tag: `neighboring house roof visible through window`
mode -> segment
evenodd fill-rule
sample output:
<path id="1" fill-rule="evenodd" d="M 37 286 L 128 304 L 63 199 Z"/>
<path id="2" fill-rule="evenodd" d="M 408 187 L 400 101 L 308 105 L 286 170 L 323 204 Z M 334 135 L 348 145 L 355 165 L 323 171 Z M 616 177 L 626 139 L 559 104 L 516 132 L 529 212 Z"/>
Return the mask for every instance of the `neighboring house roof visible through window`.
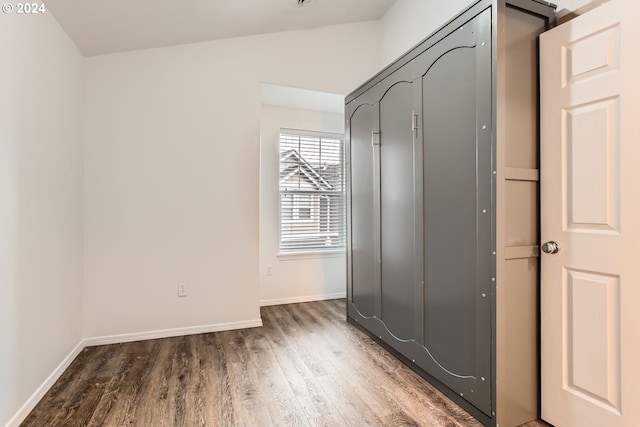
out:
<path id="1" fill-rule="evenodd" d="M 316 187 L 317 190 L 326 191 L 332 190 L 333 186 L 308 162 L 295 150 L 288 150 L 281 155 L 280 162 L 282 164 L 287 165 L 280 173 L 280 183 L 284 184 L 296 174 L 305 179 Z"/>

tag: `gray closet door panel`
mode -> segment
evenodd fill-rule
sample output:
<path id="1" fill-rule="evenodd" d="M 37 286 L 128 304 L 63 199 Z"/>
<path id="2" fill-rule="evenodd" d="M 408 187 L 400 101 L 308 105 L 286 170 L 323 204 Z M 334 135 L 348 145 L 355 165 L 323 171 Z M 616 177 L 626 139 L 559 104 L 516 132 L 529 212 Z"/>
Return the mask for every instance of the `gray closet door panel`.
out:
<path id="1" fill-rule="evenodd" d="M 422 341 L 428 355 L 419 365 L 488 415 L 491 411 L 490 387 L 487 381 L 491 373 L 491 305 L 486 297 L 491 283 L 492 217 L 492 189 L 491 107 L 491 87 L 490 10 L 486 10 L 440 42 L 438 48 L 425 52 L 419 60 L 422 69 L 419 95 L 422 115 L 418 140 L 423 148 L 422 200 L 423 220 L 423 260 L 424 288 Z"/>
<path id="2" fill-rule="evenodd" d="M 424 342 L 434 358 L 449 371 L 458 375 L 471 375 L 475 373 L 476 331 L 476 204 L 476 102 L 475 49 L 461 48 L 452 51 L 440 58 L 423 78 L 423 114 L 425 153 L 424 194 L 425 232 L 425 315 Z"/>
<path id="3" fill-rule="evenodd" d="M 413 84 L 409 81 L 399 81 L 389 88 L 379 103 L 381 140 L 380 149 L 380 171 L 381 241 L 381 290 L 382 320 L 391 333 L 396 339 L 409 340 L 416 336 L 414 329 L 414 224 L 413 220 L 414 206 L 414 179 L 413 168 L 414 158 L 412 121 L 413 107 Z"/>
<path id="4" fill-rule="evenodd" d="M 351 298 L 354 306 L 364 317 L 372 317 L 375 313 L 376 287 L 375 270 L 377 266 L 374 248 L 374 235 L 375 231 L 374 218 L 374 169 L 372 139 L 375 118 L 373 104 L 362 104 L 355 110 L 350 119 L 350 160 L 351 226 Z"/>

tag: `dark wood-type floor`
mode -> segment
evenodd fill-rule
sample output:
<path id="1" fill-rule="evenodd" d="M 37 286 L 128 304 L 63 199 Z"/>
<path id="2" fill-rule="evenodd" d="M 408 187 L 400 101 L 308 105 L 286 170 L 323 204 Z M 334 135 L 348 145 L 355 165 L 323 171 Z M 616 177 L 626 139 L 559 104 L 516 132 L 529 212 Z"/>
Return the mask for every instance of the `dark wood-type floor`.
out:
<path id="1" fill-rule="evenodd" d="M 474 419 L 365 335 L 345 322 L 345 300 L 336 300 L 261 308 L 264 327 L 258 328 L 85 348 L 25 420 L 21 426 L 338 426 L 480 426 Z M 527 427 L 544 426 L 534 422 Z"/>

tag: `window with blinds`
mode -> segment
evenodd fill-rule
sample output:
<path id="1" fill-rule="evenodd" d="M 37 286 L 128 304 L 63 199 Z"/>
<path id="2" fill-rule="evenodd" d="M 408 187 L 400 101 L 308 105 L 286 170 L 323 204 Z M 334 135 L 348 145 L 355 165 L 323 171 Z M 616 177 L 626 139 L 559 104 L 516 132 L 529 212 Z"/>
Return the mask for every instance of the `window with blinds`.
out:
<path id="1" fill-rule="evenodd" d="M 280 157 L 279 166 L 280 252 L 334 251 L 345 247 L 345 226 L 344 141 L 342 135 L 283 129 L 280 134 L 279 151 Z"/>

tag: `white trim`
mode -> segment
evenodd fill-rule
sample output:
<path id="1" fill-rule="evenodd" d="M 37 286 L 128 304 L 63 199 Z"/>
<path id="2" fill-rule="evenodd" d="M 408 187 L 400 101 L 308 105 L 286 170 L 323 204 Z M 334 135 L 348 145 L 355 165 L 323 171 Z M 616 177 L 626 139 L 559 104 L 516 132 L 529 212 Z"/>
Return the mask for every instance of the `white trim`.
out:
<path id="1" fill-rule="evenodd" d="M 189 335 L 216 332 L 257 327 L 264 326 L 261 318 L 253 320 L 242 321 L 190 327 L 168 329 L 134 333 L 95 337 L 85 339 L 85 346 L 92 346 L 121 343 L 154 339 Z"/>
<path id="2" fill-rule="evenodd" d="M 6 427 L 18 427 L 26 418 L 44 396 L 70 365 L 73 361 L 82 351 L 85 347 L 85 340 L 81 340 L 37 389 L 29 398 L 12 418 L 7 422 Z"/>
<path id="3" fill-rule="evenodd" d="M 287 252 L 281 252 L 277 254 L 277 258 L 282 261 L 305 259 L 332 258 L 340 258 L 344 257 L 346 260 L 346 252 L 344 248 L 339 249 L 341 250 L 323 251 L 309 251 Z"/>
<path id="4" fill-rule="evenodd" d="M 290 304 L 316 301 L 338 299 L 346 298 L 346 292 L 340 292 L 340 293 L 317 295 L 308 296 L 274 299 L 264 300 L 260 301 L 260 307 L 268 306 Z"/>
<path id="5" fill-rule="evenodd" d="M 296 129 L 283 127 L 279 129 L 281 134 L 292 136 L 318 137 L 322 138 L 343 140 L 346 138 L 344 133 L 321 131 L 300 129 Z"/>

